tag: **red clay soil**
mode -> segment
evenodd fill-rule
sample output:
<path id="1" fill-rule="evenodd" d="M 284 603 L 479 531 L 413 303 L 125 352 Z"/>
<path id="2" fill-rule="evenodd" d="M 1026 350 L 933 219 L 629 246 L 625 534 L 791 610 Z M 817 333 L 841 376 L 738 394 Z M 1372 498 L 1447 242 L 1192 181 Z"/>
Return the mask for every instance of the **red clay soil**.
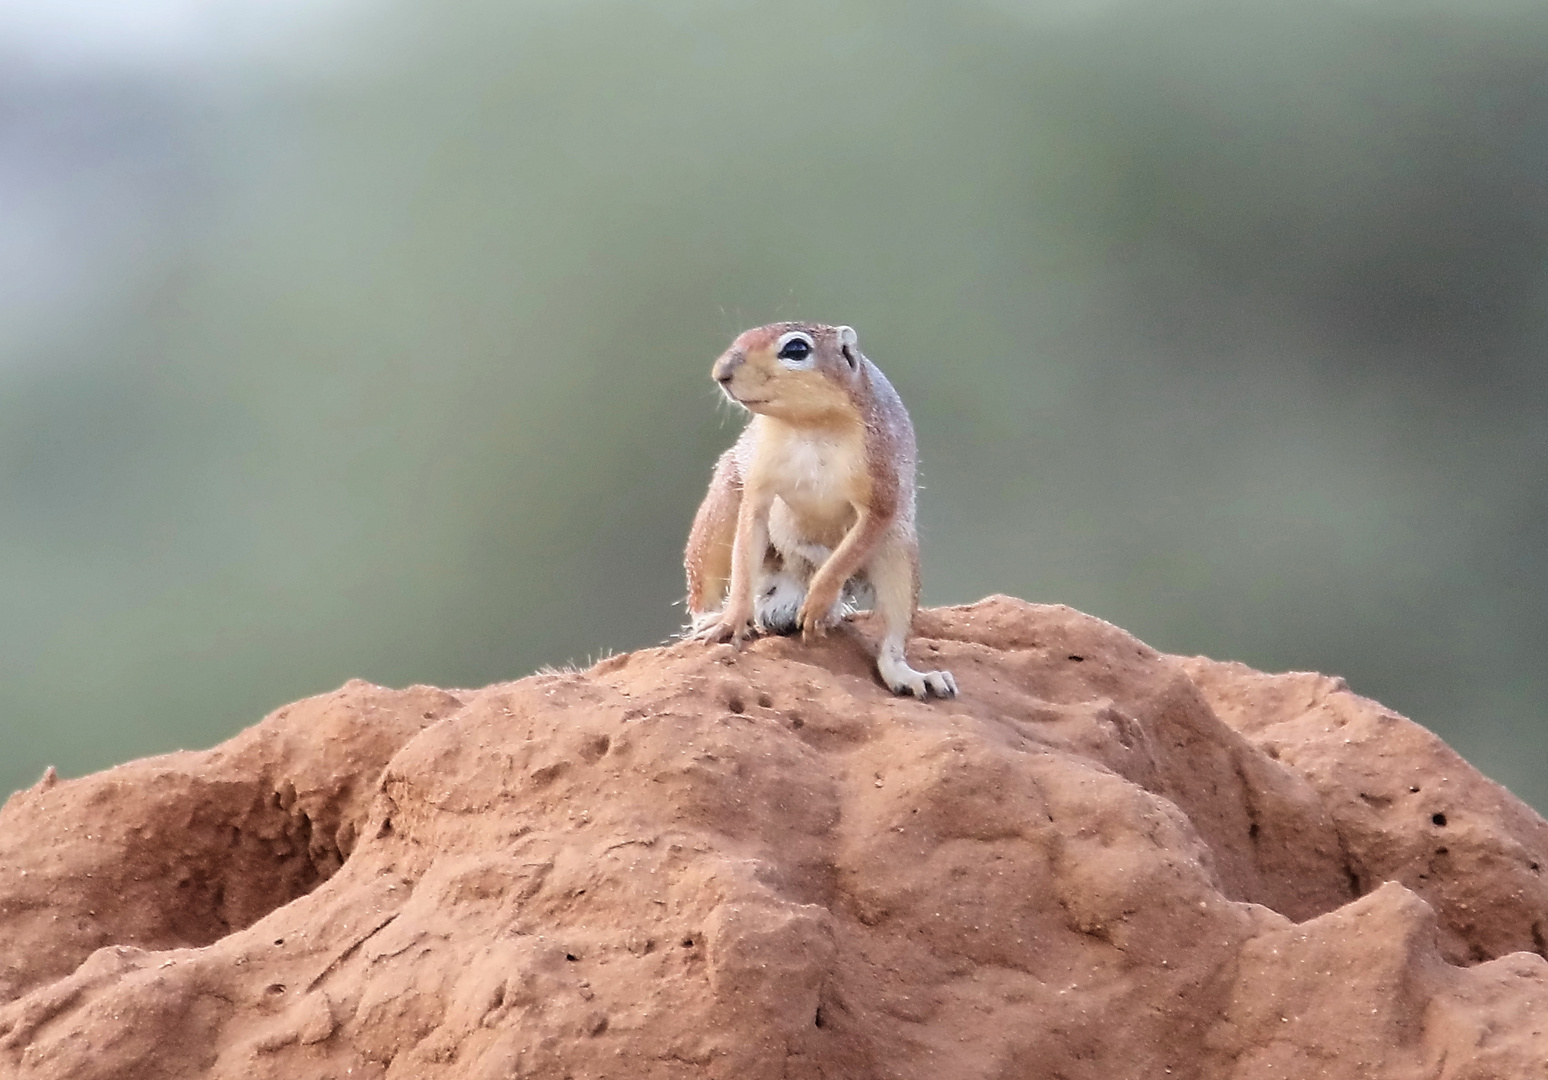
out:
<path id="1" fill-rule="evenodd" d="M 742 649 L 681 644 L 475 691 L 388 690 L 358 682 L 281 710 L 215 750 L 147 759 L 74 781 L 45 779 L 0 810 L 0 1076 L 72 1078 L 818 1078 L 1519 1078 L 1548 1076 L 1547 824 L 1423 729 L 1319 674 L 1264 675 L 1235 664 L 1163 656 L 1113 626 L 1071 610 L 997 597 L 966 607 L 921 612 L 915 657 L 955 671 L 963 697 L 931 704 L 890 697 L 870 672 L 865 618 L 816 647 L 774 638 Z"/>

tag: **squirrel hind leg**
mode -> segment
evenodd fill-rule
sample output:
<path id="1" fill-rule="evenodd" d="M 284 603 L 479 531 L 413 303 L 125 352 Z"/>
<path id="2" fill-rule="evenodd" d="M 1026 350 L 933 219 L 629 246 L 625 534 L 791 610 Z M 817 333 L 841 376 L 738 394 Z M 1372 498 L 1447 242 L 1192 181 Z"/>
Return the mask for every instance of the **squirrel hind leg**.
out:
<path id="1" fill-rule="evenodd" d="M 932 695 L 939 698 L 953 698 L 959 693 L 954 676 L 945 670 L 919 671 L 909 665 L 905 656 L 905 646 L 911 627 L 917 596 L 916 556 L 913 551 L 899 544 L 885 546 L 872 561 L 867 577 L 874 592 L 874 609 L 883 624 L 883 635 L 877 653 L 877 670 L 883 681 L 894 694 L 907 694 L 923 700 Z"/>
<path id="2" fill-rule="evenodd" d="M 710 622 L 721 606 L 730 580 L 735 533 L 742 493 L 741 480 L 733 452 L 727 451 L 718 462 L 705 497 L 694 518 L 684 556 L 687 585 L 686 605 L 692 629 L 701 629 Z"/>

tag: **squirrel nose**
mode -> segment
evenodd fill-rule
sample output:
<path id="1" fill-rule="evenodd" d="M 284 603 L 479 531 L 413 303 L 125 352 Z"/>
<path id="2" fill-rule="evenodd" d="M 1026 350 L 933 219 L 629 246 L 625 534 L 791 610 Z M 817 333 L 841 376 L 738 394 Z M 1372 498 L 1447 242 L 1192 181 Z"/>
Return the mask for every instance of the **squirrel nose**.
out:
<path id="1" fill-rule="evenodd" d="M 733 376 L 736 368 L 744 362 L 744 356 L 738 351 L 729 351 L 717 360 L 712 370 L 712 376 L 715 381 L 723 386 L 729 383 Z"/>

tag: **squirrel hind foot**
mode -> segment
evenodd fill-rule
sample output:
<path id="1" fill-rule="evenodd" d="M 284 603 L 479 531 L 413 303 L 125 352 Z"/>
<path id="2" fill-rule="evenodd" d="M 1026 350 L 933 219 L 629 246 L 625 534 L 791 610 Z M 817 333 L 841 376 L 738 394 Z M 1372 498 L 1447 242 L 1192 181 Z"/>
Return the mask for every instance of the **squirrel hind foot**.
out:
<path id="1" fill-rule="evenodd" d="M 696 613 L 690 612 L 690 622 L 682 628 L 679 640 L 686 641 L 695 641 L 710 644 L 727 641 L 738 644 L 741 639 L 755 635 L 757 631 L 756 627 L 749 626 L 739 632 L 733 627 L 723 624 L 724 611 L 719 609 Z"/>
<path id="2" fill-rule="evenodd" d="M 958 692 L 956 680 L 950 672 L 942 670 L 922 672 L 912 668 L 901 655 L 893 655 L 885 648 L 878 657 L 877 668 L 882 680 L 894 694 L 912 696 L 924 701 L 931 696 L 944 699 L 957 697 Z"/>
<path id="3" fill-rule="evenodd" d="M 680 632 L 680 639 L 690 639 L 717 622 L 720 614 L 718 610 L 694 613 L 696 612 L 689 611 L 689 620 Z"/>

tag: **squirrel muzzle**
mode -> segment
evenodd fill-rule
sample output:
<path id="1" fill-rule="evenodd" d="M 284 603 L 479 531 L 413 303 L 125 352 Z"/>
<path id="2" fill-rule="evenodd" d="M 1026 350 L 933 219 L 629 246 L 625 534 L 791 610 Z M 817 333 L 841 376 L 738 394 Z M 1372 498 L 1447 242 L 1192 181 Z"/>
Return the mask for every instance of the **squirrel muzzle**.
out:
<path id="1" fill-rule="evenodd" d="M 730 349 L 719 357 L 712 368 L 712 377 L 723 389 L 728 388 L 737 368 L 745 362 L 745 354 L 739 349 Z"/>

